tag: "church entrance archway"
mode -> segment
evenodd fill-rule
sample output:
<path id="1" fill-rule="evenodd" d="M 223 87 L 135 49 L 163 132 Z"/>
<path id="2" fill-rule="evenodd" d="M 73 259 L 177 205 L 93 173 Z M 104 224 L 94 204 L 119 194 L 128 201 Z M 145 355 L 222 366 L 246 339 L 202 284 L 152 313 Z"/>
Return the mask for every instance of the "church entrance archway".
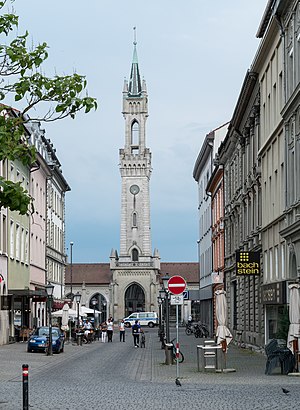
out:
<path id="1" fill-rule="evenodd" d="M 99 318 L 98 319 L 100 322 L 101 323 L 106 320 L 107 320 L 107 302 L 105 297 L 100 293 L 95 293 L 90 299 L 89 303 L 89 307 L 90 309 L 94 309 L 94 305 L 92 301 L 95 300 L 96 302 L 95 306 L 95 310 L 100 311 L 101 313 Z"/>
<path id="2" fill-rule="evenodd" d="M 145 295 L 144 291 L 140 285 L 136 284 L 131 284 L 127 289 L 125 293 L 125 316 L 127 316 L 134 312 L 138 312 L 145 311 Z"/>

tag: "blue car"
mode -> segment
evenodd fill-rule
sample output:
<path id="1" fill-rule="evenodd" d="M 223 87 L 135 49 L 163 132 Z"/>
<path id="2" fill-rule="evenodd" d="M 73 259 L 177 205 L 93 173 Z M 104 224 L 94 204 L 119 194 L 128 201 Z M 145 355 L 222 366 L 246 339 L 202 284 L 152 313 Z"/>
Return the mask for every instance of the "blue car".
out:
<path id="1" fill-rule="evenodd" d="M 38 327 L 30 337 L 28 341 L 27 352 L 37 352 L 46 350 L 49 336 L 49 327 Z M 52 327 L 52 349 L 53 353 L 58 353 L 63 352 L 64 348 L 64 335 L 58 327 Z"/>

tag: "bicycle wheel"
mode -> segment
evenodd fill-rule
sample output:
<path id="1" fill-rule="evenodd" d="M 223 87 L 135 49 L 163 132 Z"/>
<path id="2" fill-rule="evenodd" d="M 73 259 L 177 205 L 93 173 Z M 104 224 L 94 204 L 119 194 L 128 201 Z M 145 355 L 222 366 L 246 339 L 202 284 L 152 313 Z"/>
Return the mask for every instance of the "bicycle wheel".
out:
<path id="1" fill-rule="evenodd" d="M 182 352 L 180 351 L 179 350 L 179 355 L 178 359 L 179 363 L 182 363 L 184 360 L 184 356 Z"/>
<path id="2" fill-rule="evenodd" d="M 192 330 L 190 328 L 186 328 L 185 331 L 186 335 L 191 335 L 192 334 Z"/>

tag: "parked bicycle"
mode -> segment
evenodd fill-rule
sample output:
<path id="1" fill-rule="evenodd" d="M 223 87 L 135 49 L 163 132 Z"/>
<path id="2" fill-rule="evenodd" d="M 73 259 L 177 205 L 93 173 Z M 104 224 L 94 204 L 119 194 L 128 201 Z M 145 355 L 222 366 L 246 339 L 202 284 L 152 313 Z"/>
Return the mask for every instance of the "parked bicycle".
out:
<path id="1" fill-rule="evenodd" d="M 199 322 L 194 327 L 194 334 L 196 338 L 207 338 L 209 335 L 209 331 L 206 324 Z"/>
<path id="2" fill-rule="evenodd" d="M 188 322 L 186 325 L 185 331 L 186 335 L 192 335 L 190 334 L 194 333 L 195 329 L 195 323 Z"/>
<path id="3" fill-rule="evenodd" d="M 177 360 L 176 353 L 176 345 L 174 343 L 175 338 L 173 339 L 172 339 L 170 343 L 172 343 L 172 354 L 173 360 Z M 184 361 L 184 357 L 183 353 L 179 350 L 179 355 L 178 359 L 179 363 L 182 363 Z"/>

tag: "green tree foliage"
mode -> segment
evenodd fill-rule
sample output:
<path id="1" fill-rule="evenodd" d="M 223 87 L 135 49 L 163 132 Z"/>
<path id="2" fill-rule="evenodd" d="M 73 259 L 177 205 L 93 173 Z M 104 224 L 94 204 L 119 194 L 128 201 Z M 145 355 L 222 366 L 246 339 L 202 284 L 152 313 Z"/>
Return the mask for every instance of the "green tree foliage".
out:
<path id="1" fill-rule="evenodd" d="M 5 13 L 5 9 L 13 0 L 0 1 L 0 101 L 2 100 L 0 107 L 0 160 L 19 160 L 23 165 L 30 166 L 34 163 L 36 156 L 35 149 L 27 143 L 24 131 L 24 125 L 30 121 L 43 121 L 47 122 L 54 121 L 68 117 L 74 118 L 79 111 L 88 112 L 98 107 L 95 99 L 87 95 L 86 90 L 87 83 L 85 77 L 76 73 L 71 75 L 48 77 L 43 74 L 41 69 L 43 63 L 48 57 L 48 44 L 43 43 L 31 48 L 27 46 L 28 32 L 22 35 L 13 36 L 18 24 L 18 16 L 12 11 Z M 29 194 L 21 185 L 0 177 L 0 205 L 24 214 L 28 212 L 31 201 Z M 13 108 L 6 105 L 5 100 L 12 95 L 16 104 Z M 43 108 L 45 112 L 37 116 L 35 112 L 42 112 Z M 14 37 L 11 41 L 6 41 L 11 37 Z"/>

